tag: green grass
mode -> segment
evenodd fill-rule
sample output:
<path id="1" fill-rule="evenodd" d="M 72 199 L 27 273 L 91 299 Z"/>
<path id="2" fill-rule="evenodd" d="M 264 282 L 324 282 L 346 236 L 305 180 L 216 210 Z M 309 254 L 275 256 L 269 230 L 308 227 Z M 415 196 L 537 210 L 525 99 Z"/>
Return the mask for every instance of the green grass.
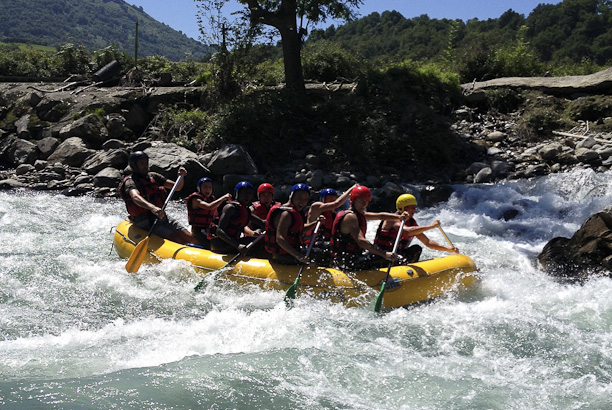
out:
<path id="1" fill-rule="evenodd" d="M 56 48 L 52 46 L 48 46 L 35 44 L 21 43 L 8 43 L 0 42 L 0 47 L 2 46 L 15 47 L 19 48 L 21 50 L 32 49 L 40 51 L 48 51 L 52 52 L 56 50 Z"/>

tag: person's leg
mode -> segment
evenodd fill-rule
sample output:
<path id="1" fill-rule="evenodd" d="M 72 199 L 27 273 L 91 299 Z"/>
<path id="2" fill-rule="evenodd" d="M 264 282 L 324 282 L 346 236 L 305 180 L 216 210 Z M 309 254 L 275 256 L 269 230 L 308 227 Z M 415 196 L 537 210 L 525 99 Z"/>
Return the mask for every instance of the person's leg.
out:
<path id="1" fill-rule="evenodd" d="M 422 247 L 419 245 L 413 245 L 406 249 L 401 251 L 400 254 L 404 259 L 403 263 L 413 263 L 418 262 L 422 252 Z"/>

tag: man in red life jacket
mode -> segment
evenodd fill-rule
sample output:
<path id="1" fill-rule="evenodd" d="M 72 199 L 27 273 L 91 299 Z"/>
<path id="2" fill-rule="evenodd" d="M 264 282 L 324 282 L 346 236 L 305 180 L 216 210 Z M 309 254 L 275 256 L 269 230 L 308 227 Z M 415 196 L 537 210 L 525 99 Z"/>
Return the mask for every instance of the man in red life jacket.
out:
<path id="1" fill-rule="evenodd" d="M 264 225 L 259 226 L 257 223 L 250 223 L 249 227 L 254 230 L 259 229 L 263 229 L 265 226 L 265 221 L 270 210 L 272 206 L 276 205 L 280 205 L 280 203 L 274 201 L 274 195 L 275 193 L 274 188 L 271 184 L 267 183 L 263 183 L 257 188 L 258 201 L 254 202 L 250 207 L 252 214 L 260 218 L 264 221 Z"/>
<path id="2" fill-rule="evenodd" d="M 217 215 L 212 223 L 208 237 L 211 242 L 211 251 L 218 253 L 234 253 L 237 251 L 242 254 L 246 254 L 247 250 L 247 246 L 254 238 L 255 233 L 247 226 L 250 221 L 257 217 L 251 214 L 249 207 L 252 201 L 254 193 L 254 188 L 252 184 L 246 181 L 242 181 L 235 186 L 234 193 L 234 199 L 226 202 L 224 206 L 218 210 Z M 251 254 L 257 253 L 257 250 L 253 250 Z"/>
<path id="3" fill-rule="evenodd" d="M 160 219 L 152 233 L 179 243 L 186 244 L 194 240 L 190 232 L 178 222 L 167 217 L 162 208 L 167 194 L 166 189 L 172 189 L 175 182 L 166 178 L 161 174 L 149 171 L 149 164 L 148 155 L 141 151 L 131 153 L 128 163 L 134 173 L 123 180 L 119 188 L 120 197 L 124 200 L 131 222 L 142 229 L 149 230 L 157 217 Z M 188 172 L 181 166 L 177 172 L 184 177 Z M 183 188 L 184 179 L 181 179 L 175 191 L 179 191 Z"/>
<path id="4" fill-rule="evenodd" d="M 201 245 L 206 249 L 210 249 L 210 240 L 207 238 L 210 226 L 216 213 L 217 208 L 223 203 L 231 199 L 231 194 L 228 193 L 217 199 L 213 195 L 213 184 L 211 178 L 203 177 L 197 182 L 196 191 L 187 198 L 186 203 L 188 214 L 188 220 L 192 228 L 191 229 L 192 234 L 197 241 Z"/>
<path id="5" fill-rule="evenodd" d="M 307 223 L 316 222 L 322 214 L 324 218 L 318 236 L 311 250 L 310 258 L 317 266 L 330 266 L 332 260 L 330 250 L 330 243 L 332 226 L 336 216 L 336 209 L 340 207 L 345 203 L 353 189 L 359 185 L 355 185 L 339 196 L 333 188 L 323 189 L 320 194 L 320 200 L 312 204 L 308 211 Z M 313 230 L 304 231 L 303 237 L 304 239 L 304 245 L 308 247 Z"/>
<path id="6" fill-rule="evenodd" d="M 308 224 L 304 223 L 305 217 L 303 213 L 304 209 L 309 202 L 310 192 L 308 186 L 302 183 L 298 183 L 292 187 L 288 202 L 282 205 L 273 206 L 268 215 L 266 222 L 265 249 L 271 254 L 273 261 L 282 264 L 309 264 L 309 260 L 302 252 L 300 247 L 302 239 L 302 232 L 306 229 L 312 228 L 316 222 Z"/>
<path id="7" fill-rule="evenodd" d="M 332 255 L 337 266 L 341 269 L 354 271 L 381 268 L 389 262 L 397 260 L 397 254 L 383 250 L 366 240 L 367 220 L 400 220 L 403 216 L 392 213 L 373 213 L 365 211 L 372 197 L 370 190 L 364 186 L 358 186 L 352 190 L 350 196 L 351 208 L 338 213 L 333 223 L 331 241 Z"/>
<path id="8" fill-rule="evenodd" d="M 429 239 L 423 232 L 436 228 L 441 225 L 439 220 L 435 220 L 432 224 L 424 226 L 419 226 L 413 217 L 416 210 L 417 202 L 415 196 L 408 194 L 403 194 L 398 197 L 396 201 L 396 206 L 398 214 L 407 213 L 407 219 L 398 246 L 397 253 L 405 259 L 401 262 L 413 263 L 418 261 L 422 251 L 422 247 L 418 245 L 409 246 L 414 237 L 419 239 L 424 245 L 431 249 L 453 253 L 458 253 L 459 251 L 455 246 L 453 248 L 441 245 L 436 242 Z M 398 233 L 400 222 L 396 220 L 381 221 L 377 231 L 374 243 L 384 250 L 392 250 Z"/>

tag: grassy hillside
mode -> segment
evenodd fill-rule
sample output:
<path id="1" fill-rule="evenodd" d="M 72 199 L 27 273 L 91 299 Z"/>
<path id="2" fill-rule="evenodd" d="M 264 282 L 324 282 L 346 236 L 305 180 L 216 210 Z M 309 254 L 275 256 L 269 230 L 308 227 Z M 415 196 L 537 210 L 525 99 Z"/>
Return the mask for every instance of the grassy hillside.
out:
<path id="1" fill-rule="evenodd" d="M 55 46 L 65 43 L 82 44 L 89 49 L 102 49 L 113 44 L 131 54 L 134 53 L 135 26 L 137 21 L 139 26 L 139 56 L 147 56 L 160 55 L 174 61 L 181 61 L 187 58 L 200 59 L 208 54 L 208 48 L 200 42 L 194 40 L 162 23 L 155 20 L 143 11 L 141 7 L 132 6 L 122 0 L 1 0 L 0 5 L 0 41 L 8 43 L 28 43 Z"/>

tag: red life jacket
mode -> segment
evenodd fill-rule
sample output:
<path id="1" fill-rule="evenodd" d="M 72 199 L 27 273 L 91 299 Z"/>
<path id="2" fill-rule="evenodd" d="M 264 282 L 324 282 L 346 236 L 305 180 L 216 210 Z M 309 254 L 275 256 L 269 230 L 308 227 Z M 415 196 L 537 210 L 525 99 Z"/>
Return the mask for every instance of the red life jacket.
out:
<path id="1" fill-rule="evenodd" d="M 304 225 L 304 218 L 294 207 L 283 206 L 279 203 L 278 205 L 274 205 L 271 209 L 266 220 L 265 248 L 268 253 L 275 254 L 287 254 L 289 253 L 279 246 L 276 239 L 277 228 L 273 226 L 273 222 L 277 215 L 285 211 L 290 212 L 292 219 L 292 223 L 288 231 L 287 238 L 286 238 L 290 245 L 297 249 L 299 247 Z"/>
<path id="2" fill-rule="evenodd" d="M 332 253 L 333 256 L 337 256 L 340 254 L 351 254 L 356 255 L 360 253 L 361 249 L 357 243 L 350 234 L 343 234 L 340 229 L 342 221 L 347 214 L 352 213 L 356 214 L 361 232 L 365 235 L 367 230 L 367 222 L 365 216 L 350 209 L 342 211 L 337 214 L 332 227 L 331 239 Z"/>
<path id="3" fill-rule="evenodd" d="M 320 228 L 318 236 L 318 240 L 329 241 L 331 238 L 331 234 L 333 225 L 336 215 L 336 211 L 327 211 L 322 214 L 325 218 Z M 312 230 L 304 233 L 304 244 L 308 245 L 315 230 Z"/>
<path id="4" fill-rule="evenodd" d="M 208 229 L 213 220 L 213 219 L 216 214 L 216 209 L 211 209 L 209 210 L 201 208 L 196 208 L 193 204 L 195 199 L 199 199 L 205 202 L 209 203 L 214 201 L 215 197 L 211 195 L 208 199 L 201 194 L 202 193 L 194 192 L 187 198 L 186 202 L 188 213 L 188 220 L 189 224 L 195 227 L 201 228 Z"/>
<path id="5" fill-rule="evenodd" d="M 163 207 L 164 202 L 166 195 L 166 189 L 162 186 L 158 185 L 153 176 L 147 174 L 147 176 L 143 177 L 132 175 L 125 177 L 120 185 L 119 189 L 120 197 L 124 200 L 129 216 L 139 216 L 150 212 L 150 211 L 136 204 L 128 193 L 124 192 L 124 185 L 128 179 L 132 179 L 141 195 L 149 202 L 158 207 Z"/>
<path id="6" fill-rule="evenodd" d="M 386 230 L 382 228 L 384 221 L 381 221 L 377 230 L 376 236 L 374 242 L 377 245 L 382 249 L 386 251 L 392 251 L 398 232 L 399 226 L 394 226 L 390 229 Z M 414 236 L 410 236 L 404 232 L 403 232 L 400 238 L 400 242 L 398 244 L 398 250 L 407 249 Z M 410 218 L 405 225 L 412 226 L 418 226 L 414 218 Z"/>
<path id="7" fill-rule="evenodd" d="M 269 212 L 272 207 L 282 205 L 278 202 L 273 202 L 270 207 L 266 206 L 259 201 L 257 201 L 252 203 L 251 210 L 252 214 L 260 218 L 265 221 Z M 256 224 L 250 222 L 249 227 L 254 229 L 258 227 Z"/>
<path id="8" fill-rule="evenodd" d="M 238 239 L 241 235 L 250 218 L 250 209 L 246 206 L 237 201 L 231 200 L 220 205 L 219 209 L 223 209 L 224 205 L 230 204 L 234 206 L 235 210 L 234 214 L 230 219 L 226 228 L 224 231 L 230 238 Z M 216 234 L 216 230 L 222 213 L 218 211 L 215 216 L 209 230 L 208 239 L 211 240 L 218 237 Z"/>

